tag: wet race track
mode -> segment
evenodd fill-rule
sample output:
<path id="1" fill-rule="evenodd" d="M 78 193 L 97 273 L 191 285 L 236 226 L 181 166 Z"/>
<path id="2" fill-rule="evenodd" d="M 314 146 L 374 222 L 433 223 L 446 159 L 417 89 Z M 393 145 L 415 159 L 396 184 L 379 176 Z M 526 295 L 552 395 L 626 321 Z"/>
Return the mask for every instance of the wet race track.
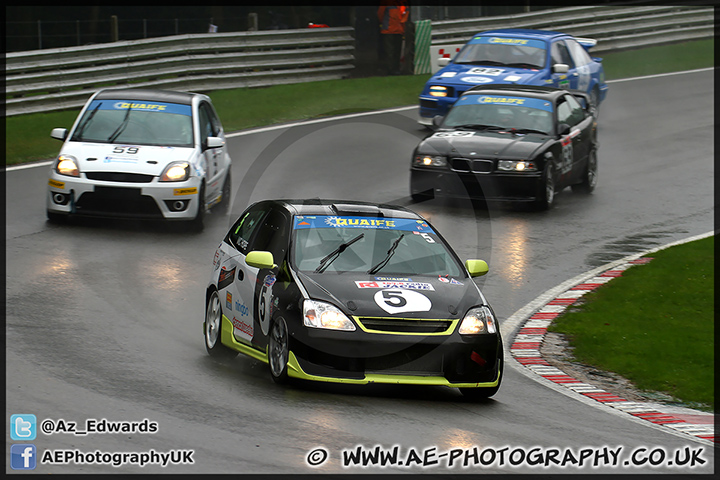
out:
<path id="1" fill-rule="evenodd" d="M 6 420 L 15 414 L 35 414 L 40 432 L 33 442 L 44 461 L 36 473 L 403 473 L 712 473 L 714 460 L 713 446 L 588 404 L 551 389 L 520 373 L 518 364 L 508 357 L 502 388 L 486 403 L 468 403 L 457 390 L 442 387 L 352 386 L 300 384 L 288 388 L 273 384 L 266 365 L 242 356 L 220 364 L 205 353 L 202 332 L 204 290 L 210 274 L 214 251 L 231 223 L 249 203 L 266 198 L 339 198 L 403 204 L 433 221 L 462 258 L 483 258 L 490 264 L 490 274 L 477 280 L 502 322 L 545 291 L 584 272 L 638 252 L 713 230 L 713 72 L 706 71 L 612 83 L 599 122 L 599 184 L 593 196 L 581 196 L 564 189 L 552 210 L 544 213 L 501 207 L 475 208 L 470 202 L 433 200 L 413 205 L 409 197 L 409 162 L 413 147 L 426 132 L 417 125 L 414 107 L 229 135 L 233 163 L 234 197 L 230 216 L 209 214 L 204 232 L 196 235 L 166 226 L 133 222 L 79 221 L 61 225 L 47 224 L 44 205 L 48 166 L 7 171 L 6 252 Z M 391 464 L 369 461 L 365 468 L 353 463 L 354 454 L 375 452 L 375 448 L 399 455 Z M 65 452 L 85 453 L 85 463 L 63 463 Z M 119 433 L 88 432 L 110 426 L 119 425 Z M 144 468 L 132 464 L 133 457 L 149 459 Z M 115 457 L 116 452 L 135 452 L 138 456 Z M 49 419 L 56 433 L 43 434 Z M 588 452 L 580 467 L 578 460 L 581 448 Z M 17 443 L 6 430 L 6 444 Z M 70 432 L 72 423 L 86 435 Z"/>

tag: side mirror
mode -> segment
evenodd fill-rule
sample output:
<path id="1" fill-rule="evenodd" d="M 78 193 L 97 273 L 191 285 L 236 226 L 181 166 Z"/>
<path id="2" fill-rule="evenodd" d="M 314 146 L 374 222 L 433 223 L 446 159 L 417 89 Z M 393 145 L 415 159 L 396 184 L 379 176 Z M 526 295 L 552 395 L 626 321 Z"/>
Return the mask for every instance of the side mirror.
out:
<path id="1" fill-rule="evenodd" d="M 245 260 L 246 264 L 252 267 L 263 269 L 271 269 L 277 267 L 274 263 L 274 261 L 272 253 L 268 251 L 250 251 L 247 255 Z"/>
<path id="2" fill-rule="evenodd" d="M 559 63 L 561 64 L 554 64 L 552 68 L 553 73 L 566 73 L 569 71 L 569 67 L 567 64 L 563 64 Z"/>
<path id="3" fill-rule="evenodd" d="M 68 132 L 69 131 L 65 128 L 54 128 L 51 132 L 50 136 L 53 138 L 63 141 L 67 138 Z"/>
<path id="4" fill-rule="evenodd" d="M 206 147 L 209 148 L 217 148 L 221 147 L 225 145 L 225 143 L 222 138 L 218 137 L 208 137 L 206 141 Z"/>
<path id="5" fill-rule="evenodd" d="M 571 128 L 568 124 L 562 123 L 558 125 L 558 135 L 563 136 L 561 135 L 566 135 L 570 132 Z"/>
<path id="6" fill-rule="evenodd" d="M 471 260 L 466 260 L 465 265 L 466 268 L 471 277 L 475 277 L 485 275 L 489 270 L 488 264 L 484 260 L 474 259 L 469 259 Z"/>
<path id="7" fill-rule="evenodd" d="M 450 58 L 448 57 L 440 57 L 437 62 L 439 67 L 441 68 L 447 66 L 450 62 Z"/>
<path id="8" fill-rule="evenodd" d="M 442 123 L 444 116 L 440 115 L 435 115 L 432 120 L 432 126 L 434 129 L 438 129 Z"/>

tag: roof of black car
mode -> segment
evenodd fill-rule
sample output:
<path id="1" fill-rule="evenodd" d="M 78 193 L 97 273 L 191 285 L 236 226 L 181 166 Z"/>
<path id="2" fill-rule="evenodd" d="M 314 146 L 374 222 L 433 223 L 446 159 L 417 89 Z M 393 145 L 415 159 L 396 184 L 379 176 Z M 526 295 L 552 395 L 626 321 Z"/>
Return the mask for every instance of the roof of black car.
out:
<path id="1" fill-rule="evenodd" d="M 109 89 L 103 90 L 97 94 L 96 99 L 132 100 L 143 101 L 152 101 L 183 104 L 190 105 L 193 97 L 198 94 L 192 93 L 166 90 L 152 89 L 144 89 L 125 88 L 121 89 Z"/>
<path id="2" fill-rule="evenodd" d="M 278 204 L 282 205 L 286 209 L 295 215 L 335 215 L 370 216 L 421 219 L 419 215 L 412 211 L 404 207 L 395 205 L 358 201 L 319 199 L 295 199 L 273 200 Z"/>

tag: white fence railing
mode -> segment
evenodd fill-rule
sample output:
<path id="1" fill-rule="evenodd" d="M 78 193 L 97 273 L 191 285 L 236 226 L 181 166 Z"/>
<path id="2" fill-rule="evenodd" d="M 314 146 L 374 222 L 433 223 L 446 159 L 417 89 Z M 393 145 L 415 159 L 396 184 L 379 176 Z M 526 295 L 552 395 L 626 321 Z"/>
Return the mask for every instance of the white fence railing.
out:
<path id="1" fill-rule="evenodd" d="M 79 107 L 98 88 L 117 86 L 147 87 L 195 91 L 209 91 L 234 88 L 264 86 L 343 78 L 354 68 L 356 46 L 353 27 L 194 34 L 64 48 L 8 53 L 5 62 L 6 85 L 5 112 L 6 116 Z M 580 6 L 509 15 L 459 20 L 432 21 L 431 28 L 431 46 L 463 44 L 476 32 L 498 28 L 528 28 L 557 30 L 577 36 L 596 38 L 599 44 L 591 52 L 597 54 L 626 49 L 714 37 L 714 8 L 705 6 Z M 424 54 L 427 67 L 430 73 L 427 48 Z"/>

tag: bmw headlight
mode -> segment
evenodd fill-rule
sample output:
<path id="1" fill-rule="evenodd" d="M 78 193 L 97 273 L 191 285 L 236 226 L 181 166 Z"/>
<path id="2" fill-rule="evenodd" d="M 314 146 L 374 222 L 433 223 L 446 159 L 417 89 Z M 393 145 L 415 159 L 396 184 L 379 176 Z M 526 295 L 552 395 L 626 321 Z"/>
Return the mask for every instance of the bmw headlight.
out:
<path id="1" fill-rule="evenodd" d="M 76 159 L 74 157 L 67 155 L 60 155 L 57 160 L 55 167 L 55 171 L 59 174 L 68 176 L 79 177 L 79 170 Z"/>
<path id="2" fill-rule="evenodd" d="M 347 331 L 355 331 L 356 327 L 348 317 L 334 305 L 316 300 L 305 299 L 303 303 L 303 321 L 305 326 L 309 327 Z"/>
<path id="3" fill-rule="evenodd" d="M 459 329 L 459 333 L 464 335 L 485 334 L 492 334 L 497 332 L 497 328 L 495 318 L 492 312 L 487 306 L 483 305 L 483 306 L 471 308 L 466 314 L 462 321 Z"/>
<path id="4" fill-rule="evenodd" d="M 165 182 L 177 182 L 184 181 L 188 179 L 190 175 L 190 164 L 185 161 L 171 163 L 165 168 L 160 178 L 160 181 Z"/>
<path id="5" fill-rule="evenodd" d="M 500 160 L 498 163 L 498 170 L 505 171 L 525 172 L 526 171 L 537 171 L 537 167 L 535 162 L 523 160 L 519 161 L 511 160 Z"/>
<path id="6" fill-rule="evenodd" d="M 447 160 L 445 156 L 439 155 L 426 155 L 418 154 L 414 156 L 413 162 L 414 166 L 429 167 L 445 167 L 447 164 Z"/>

